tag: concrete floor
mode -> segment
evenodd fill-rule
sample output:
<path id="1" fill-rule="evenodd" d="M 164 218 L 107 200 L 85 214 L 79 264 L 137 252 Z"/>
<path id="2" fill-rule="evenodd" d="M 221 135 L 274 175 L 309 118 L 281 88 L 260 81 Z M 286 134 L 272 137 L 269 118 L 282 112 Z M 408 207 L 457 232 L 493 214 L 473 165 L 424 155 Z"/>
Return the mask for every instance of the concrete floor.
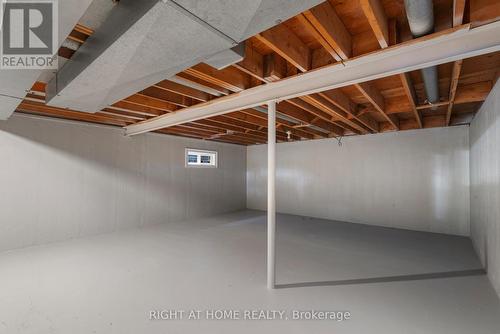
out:
<path id="1" fill-rule="evenodd" d="M 162 225 L 16 250 L 0 254 L 0 333 L 121 333 L 325 333 L 476 333 L 500 333 L 500 301 L 484 275 L 468 238 L 357 225 L 284 215 L 278 217 L 277 276 L 281 289 L 270 291 L 265 289 L 266 247 L 264 212 L 244 211 L 201 220 Z M 285 310 L 290 316 L 292 310 L 350 311 L 352 318 L 346 321 L 251 320 L 149 320 L 150 310 L 212 310 L 216 309 L 247 310 Z"/>

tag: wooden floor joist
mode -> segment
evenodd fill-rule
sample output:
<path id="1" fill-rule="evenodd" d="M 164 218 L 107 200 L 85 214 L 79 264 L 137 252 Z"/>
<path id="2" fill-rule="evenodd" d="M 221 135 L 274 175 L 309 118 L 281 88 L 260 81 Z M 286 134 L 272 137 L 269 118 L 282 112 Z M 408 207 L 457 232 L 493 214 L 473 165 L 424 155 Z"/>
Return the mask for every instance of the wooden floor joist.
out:
<path id="1" fill-rule="evenodd" d="M 142 90 L 95 113 L 81 112 L 44 105 L 45 83 L 36 83 L 18 108 L 19 112 L 126 127 L 128 134 L 135 134 L 153 130 L 174 135 L 246 145 L 266 142 L 267 116 L 262 107 L 268 99 L 278 99 L 276 124 L 278 141 L 301 140 L 461 124 L 469 121 L 491 90 L 500 70 L 500 57 L 498 37 L 500 24 L 500 2 L 452 0 L 452 6 L 435 6 L 435 33 L 415 40 L 410 35 L 403 1 L 362 0 L 346 2 L 325 1 L 246 40 L 244 59 L 220 71 L 202 62 Z M 434 104 L 435 110 L 425 103 L 426 97 L 418 67 L 437 63 L 441 100 Z M 70 42 L 59 50 L 59 55 L 70 60 L 78 46 L 84 44 L 95 31 L 80 24 L 73 29 L 68 38 Z M 432 45 L 435 57 L 421 51 Z"/>

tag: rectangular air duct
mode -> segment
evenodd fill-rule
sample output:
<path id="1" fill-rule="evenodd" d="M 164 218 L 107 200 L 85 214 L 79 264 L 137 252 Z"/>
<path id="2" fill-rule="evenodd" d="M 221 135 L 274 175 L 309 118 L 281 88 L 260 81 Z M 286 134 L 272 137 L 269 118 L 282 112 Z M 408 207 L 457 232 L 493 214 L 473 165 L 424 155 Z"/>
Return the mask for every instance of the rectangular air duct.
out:
<path id="1" fill-rule="evenodd" d="M 92 113 L 158 82 L 173 76 L 177 73 L 200 62 L 206 61 L 217 67 L 222 67 L 242 58 L 236 46 L 245 39 L 322 2 L 322 0 L 266 0 L 258 1 L 236 0 L 229 1 L 213 0 L 200 1 L 182 0 L 143 0 L 121 0 L 108 17 L 59 72 L 56 78 L 49 83 L 47 90 L 47 101 L 49 105 L 69 108 Z"/>

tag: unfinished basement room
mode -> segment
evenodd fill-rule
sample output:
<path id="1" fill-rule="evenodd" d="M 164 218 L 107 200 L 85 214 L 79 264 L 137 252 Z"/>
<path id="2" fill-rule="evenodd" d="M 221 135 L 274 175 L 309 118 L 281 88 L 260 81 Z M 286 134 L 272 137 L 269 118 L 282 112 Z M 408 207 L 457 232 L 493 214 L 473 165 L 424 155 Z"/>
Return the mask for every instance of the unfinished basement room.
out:
<path id="1" fill-rule="evenodd" d="M 366 334 L 500 334 L 500 56 L 500 0 L 0 0 L 0 334 Z"/>

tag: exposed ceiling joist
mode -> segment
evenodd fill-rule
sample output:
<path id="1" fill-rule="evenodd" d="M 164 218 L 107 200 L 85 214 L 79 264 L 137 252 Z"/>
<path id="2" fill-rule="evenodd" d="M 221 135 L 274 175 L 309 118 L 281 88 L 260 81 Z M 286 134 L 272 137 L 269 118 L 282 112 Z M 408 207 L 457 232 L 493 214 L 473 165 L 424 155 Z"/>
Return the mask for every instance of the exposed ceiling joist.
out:
<path id="1" fill-rule="evenodd" d="M 449 102 L 446 115 L 446 123 L 447 127 L 450 124 L 451 116 L 453 108 L 455 98 L 458 85 L 459 78 L 463 62 L 464 61 L 460 60 L 454 62 L 453 65 L 451 79 L 449 97 Z"/>
<path id="2" fill-rule="evenodd" d="M 446 115 L 446 121 L 445 125 L 447 126 L 450 124 L 451 116 L 453 109 L 454 101 L 455 97 L 463 61 L 459 60 L 453 63 L 452 71 L 451 75 L 449 95 L 449 103 Z M 453 26 L 457 26 L 462 24 L 465 10 L 465 4 L 466 0 L 453 0 Z"/>
<path id="3" fill-rule="evenodd" d="M 467 25 L 447 30 L 410 41 L 359 57 L 348 60 L 341 64 L 333 64 L 304 74 L 265 85 L 251 88 L 237 94 L 217 99 L 162 116 L 126 127 L 126 133 L 130 135 L 146 132 L 165 127 L 228 112 L 260 105 L 270 100 L 281 100 L 341 87 L 418 69 L 500 50 L 500 22 L 495 22 L 472 29 Z"/>
<path id="4" fill-rule="evenodd" d="M 184 72 L 192 76 L 226 89 L 232 92 L 240 92 L 250 87 L 248 75 L 230 67 L 220 70 L 218 70 L 204 63 L 199 64 L 185 70 Z"/>
<path id="5" fill-rule="evenodd" d="M 457 26 L 462 24 L 463 22 L 464 14 L 465 12 L 466 0 L 453 0 L 453 26 Z"/>
<path id="6" fill-rule="evenodd" d="M 411 79 L 408 73 L 401 73 L 400 76 L 403 86 L 403 88 L 407 97 L 409 101 L 412 112 L 414 115 L 417 122 L 419 128 L 423 128 L 422 116 L 416 107 L 416 101 L 415 92 L 412 84 Z"/>
<path id="7" fill-rule="evenodd" d="M 361 93 L 380 113 L 393 127 L 395 130 L 399 130 L 399 122 L 396 116 L 394 115 L 387 114 L 385 110 L 385 100 L 381 93 L 371 84 L 367 82 L 355 84 L 355 86 Z"/>
<path id="8" fill-rule="evenodd" d="M 327 44 L 323 46 L 330 50 L 340 59 L 344 58 L 350 55 L 351 45 L 350 35 L 347 31 L 329 3 L 325 2 L 300 16 L 305 18 L 304 20 L 308 22 L 312 29 L 317 30 L 317 35 L 324 40 Z M 305 44 L 299 44 L 298 39 L 290 30 L 284 26 L 279 29 L 273 29 L 259 35 L 258 39 L 264 43 L 275 52 L 287 60 L 301 71 L 306 72 L 308 67 L 304 67 L 304 62 L 309 60 L 311 52 Z M 326 100 L 320 95 L 302 96 L 301 98 L 304 102 L 296 101 L 296 105 L 328 122 L 333 122 L 336 135 L 343 133 L 338 127 L 342 127 L 347 130 L 359 134 L 368 132 L 365 128 L 354 120 L 349 119 L 347 113 L 336 108 L 330 101 Z M 280 79 L 284 76 L 282 73 L 284 64 L 279 64 L 279 57 L 271 54 L 266 60 L 266 71 L 264 80 L 267 82 L 274 81 L 274 78 Z M 340 35 L 341 43 L 337 43 L 334 35 Z M 294 36 L 293 37 L 290 44 L 290 36 Z M 272 71 L 273 75 L 267 74 Z M 342 123 L 335 122 L 340 120 Z"/>

